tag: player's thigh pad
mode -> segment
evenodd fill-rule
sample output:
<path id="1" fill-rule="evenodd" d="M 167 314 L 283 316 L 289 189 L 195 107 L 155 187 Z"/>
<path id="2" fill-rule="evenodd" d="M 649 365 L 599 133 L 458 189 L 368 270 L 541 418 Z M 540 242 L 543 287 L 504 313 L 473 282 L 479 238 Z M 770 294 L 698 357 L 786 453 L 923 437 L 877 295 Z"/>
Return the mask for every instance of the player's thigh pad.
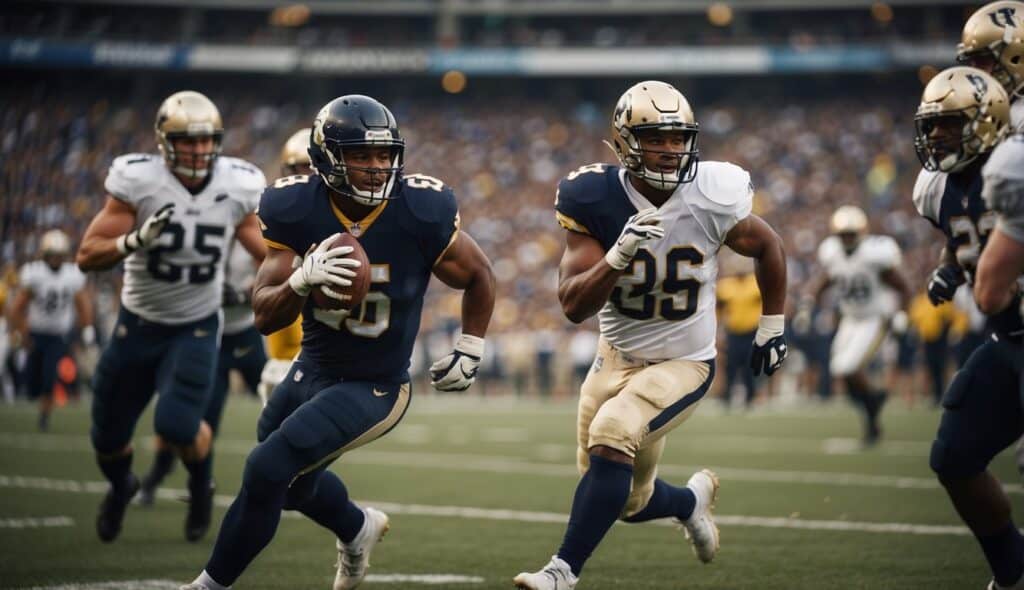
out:
<path id="1" fill-rule="evenodd" d="M 580 473 L 585 473 L 589 466 L 590 430 L 591 424 L 600 407 L 620 392 L 628 382 L 630 377 L 641 369 L 642 365 L 626 361 L 621 354 L 601 338 L 598 344 L 598 350 L 590 370 L 581 387 L 577 416 L 577 466 Z"/>
<path id="2" fill-rule="evenodd" d="M 835 377 L 845 377 L 855 374 L 866 366 L 878 351 L 884 340 L 888 329 L 883 318 L 859 318 L 843 317 L 840 321 L 839 326 L 832 343 L 830 363 L 830 372 Z"/>
<path id="3" fill-rule="evenodd" d="M 624 388 L 600 407 L 590 425 L 588 449 L 598 445 L 608 446 L 633 457 L 644 444 L 649 444 L 685 420 L 710 386 L 714 372 L 712 363 L 702 361 L 674 360 L 648 366 L 630 376 Z"/>
<path id="4" fill-rule="evenodd" d="M 193 443 L 205 411 L 214 380 L 218 350 L 218 335 L 220 320 L 217 313 L 209 317 L 177 330 L 166 354 L 161 362 L 157 385 L 159 396 L 154 418 L 154 428 L 157 434 L 173 445 L 189 445 Z"/>
<path id="5" fill-rule="evenodd" d="M 359 381 L 336 383 L 318 391 L 313 397 L 294 410 L 280 425 L 279 432 L 303 458 L 304 466 L 301 473 L 306 473 L 331 462 L 345 452 L 355 449 L 384 435 L 399 422 L 408 406 L 411 389 L 409 383 L 383 383 Z"/>
<path id="6" fill-rule="evenodd" d="M 157 370 L 157 359 L 167 346 L 163 340 L 149 333 L 139 325 L 139 318 L 122 307 L 110 342 L 101 354 L 93 376 L 93 389 L 91 438 L 95 449 L 102 454 L 110 453 L 120 450 L 130 442 L 138 419 L 154 394 Z"/>
<path id="7" fill-rule="evenodd" d="M 972 354 L 962 369 L 956 373 L 945 394 L 942 403 L 944 410 L 937 434 L 931 448 L 930 467 L 943 479 L 959 479 L 968 478 L 985 470 L 993 457 L 1019 439 L 1023 431 L 1021 406 L 1018 396 L 1020 380 L 1015 364 L 1018 349 L 1010 345 L 988 340 Z"/>

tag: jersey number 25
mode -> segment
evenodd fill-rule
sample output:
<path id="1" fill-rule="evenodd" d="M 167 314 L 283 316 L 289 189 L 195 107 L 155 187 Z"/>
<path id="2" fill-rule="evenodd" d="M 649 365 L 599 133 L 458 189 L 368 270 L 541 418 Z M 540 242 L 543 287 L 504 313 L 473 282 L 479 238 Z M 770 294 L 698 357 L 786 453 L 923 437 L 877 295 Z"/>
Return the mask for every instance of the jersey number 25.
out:
<path id="1" fill-rule="evenodd" d="M 630 288 L 628 293 L 624 293 L 625 287 L 615 287 L 610 297 L 610 301 L 620 313 L 629 318 L 640 320 L 653 319 L 656 315 L 668 321 L 680 321 L 691 317 L 697 310 L 699 293 L 702 283 L 693 277 L 680 278 L 680 264 L 698 266 L 704 262 L 704 254 L 693 246 L 673 247 L 665 256 L 666 272 L 660 291 L 670 297 L 657 298 L 652 294 L 658 275 L 657 269 L 658 261 L 650 251 L 644 248 L 640 248 L 624 274 L 630 275 L 639 282 Z M 675 305 L 681 296 L 685 302 L 681 308 Z"/>

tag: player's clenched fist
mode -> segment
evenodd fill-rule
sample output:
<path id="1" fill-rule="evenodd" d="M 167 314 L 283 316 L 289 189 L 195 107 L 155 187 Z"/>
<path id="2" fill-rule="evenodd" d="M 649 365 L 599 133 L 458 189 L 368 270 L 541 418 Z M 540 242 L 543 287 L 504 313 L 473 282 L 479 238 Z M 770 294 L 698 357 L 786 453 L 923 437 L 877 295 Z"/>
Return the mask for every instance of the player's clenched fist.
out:
<path id="1" fill-rule="evenodd" d="M 310 247 L 299 266 L 292 274 L 289 279 L 289 284 L 296 293 L 302 296 L 307 296 L 314 286 L 325 286 L 324 294 L 337 299 L 342 299 L 330 287 L 346 287 L 352 284 L 350 279 L 356 275 L 353 269 L 361 266 L 361 262 L 347 256 L 355 250 L 350 246 L 342 246 L 334 248 L 329 248 L 330 244 L 341 235 L 336 233 L 322 240 L 318 245 Z"/>
<path id="2" fill-rule="evenodd" d="M 167 203 L 147 218 L 140 227 L 119 237 L 116 245 L 121 253 L 126 254 L 149 247 L 163 231 L 169 222 L 174 211 L 174 203 Z"/>
<path id="3" fill-rule="evenodd" d="M 474 381 L 484 352 L 484 339 L 464 333 L 457 342 L 452 353 L 432 364 L 430 370 L 432 385 L 439 391 L 464 391 L 470 387 Z"/>

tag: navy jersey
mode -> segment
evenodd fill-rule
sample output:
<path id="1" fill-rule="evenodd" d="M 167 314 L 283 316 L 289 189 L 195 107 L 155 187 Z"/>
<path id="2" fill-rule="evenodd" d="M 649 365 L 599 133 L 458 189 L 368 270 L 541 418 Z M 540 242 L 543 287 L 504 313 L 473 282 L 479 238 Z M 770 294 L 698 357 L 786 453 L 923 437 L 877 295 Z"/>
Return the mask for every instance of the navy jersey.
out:
<path id="1" fill-rule="evenodd" d="M 317 175 L 282 177 L 263 193 L 258 211 L 264 238 L 269 247 L 305 254 L 310 246 L 338 232 L 348 232 L 357 238 L 366 252 L 371 265 L 371 287 L 364 301 L 348 314 L 319 308 L 308 298 L 303 309 L 303 338 L 300 359 L 317 364 L 320 369 L 345 380 L 406 380 L 413 344 L 418 331 L 424 295 L 435 264 L 458 235 L 459 217 L 454 194 L 440 180 L 424 175 L 408 175 L 396 186 L 391 197 L 360 221 L 349 220 L 330 200 L 329 189 Z"/>
<path id="2" fill-rule="evenodd" d="M 967 171 L 952 174 L 922 170 L 914 186 L 913 199 L 918 212 L 946 236 L 946 248 L 955 255 L 957 262 L 966 272 L 972 285 L 978 259 L 996 220 L 995 215 L 988 210 L 981 196 L 983 181 L 979 169 L 972 165 Z"/>
<path id="3" fill-rule="evenodd" d="M 966 271 L 969 284 L 973 285 L 978 259 L 997 220 L 996 214 L 988 209 L 982 196 L 983 179 L 978 166 L 971 166 L 966 171 L 952 174 L 922 170 L 915 184 L 913 198 L 917 211 L 946 235 L 946 248 L 955 254 L 957 262 Z M 1011 304 L 1006 310 L 988 318 L 989 328 L 1016 341 L 1024 330 L 1017 305 Z"/>

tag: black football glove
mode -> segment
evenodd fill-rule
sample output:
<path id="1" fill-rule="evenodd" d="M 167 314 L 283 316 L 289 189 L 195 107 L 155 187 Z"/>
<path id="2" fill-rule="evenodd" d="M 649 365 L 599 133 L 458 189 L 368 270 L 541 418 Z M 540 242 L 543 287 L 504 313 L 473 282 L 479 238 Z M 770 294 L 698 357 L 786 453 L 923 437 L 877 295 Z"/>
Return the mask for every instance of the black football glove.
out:
<path id="1" fill-rule="evenodd" d="M 946 264 L 936 268 L 930 276 L 927 288 L 927 295 L 931 303 L 936 306 L 952 300 L 957 290 L 965 281 L 964 273 L 959 266 L 952 264 Z"/>
<path id="2" fill-rule="evenodd" d="M 784 336 L 784 315 L 762 316 L 759 322 L 759 326 L 755 336 L 751 358 L 751 368 L 754 376 L 759 376 L 762 372 L 767 376 L 774 374 L 782 365 L 788 353 L 788 348 Z"/>

